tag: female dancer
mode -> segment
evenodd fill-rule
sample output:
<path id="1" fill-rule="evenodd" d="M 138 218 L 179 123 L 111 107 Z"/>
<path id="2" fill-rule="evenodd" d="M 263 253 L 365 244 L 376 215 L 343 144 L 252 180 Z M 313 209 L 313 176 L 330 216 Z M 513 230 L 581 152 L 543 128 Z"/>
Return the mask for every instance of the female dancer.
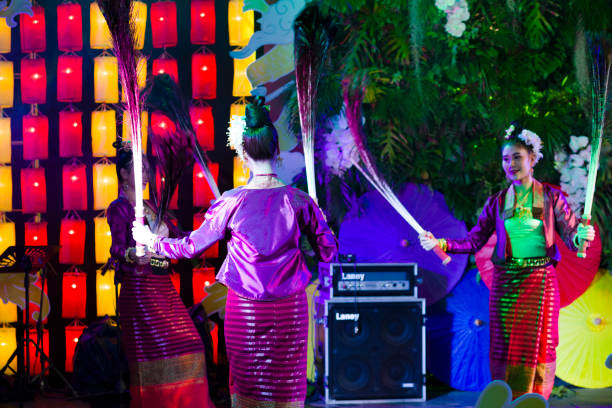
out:
<path id="1" fill-rule="evenodd" d="M 506 131 L 502 152 L 502 166 L 508 179 L 511 183 L 509 187 L 489 197 L 475 227 L 470 231 L 465 239 L 436 239 L 429 231 L 421 235 L 420 240 L 424 249 L 429 250 L 438 245 L 450 253 L 468 253 L 475 252 L 485 245 L 491 234 L 497 233 L 497 244 L 492 259 L 495 265 L 489 302 L 490 308 L 490 362 L 492 378 L 506 381 L 513 391 L 513 398 L 533 391 L 548 398 L 552 390 L 555 374 L 558 331 L 559 297 L 557 278 L 554 266 L 559 261 L 559 253 L 554 243 L 554 231 L 558 232 L 569 248 L 577 249 L 580 240 L 592 241 L 594 237 L 594 227 L 579 224 L 561 192 L 534 179 L 533 168 L 542 155 L 540 138 L 533 132 L 519 127 L 518 123 L 514 122 Z"/>
<path id="2" fill-rule="evenodd" d="M 175 407 L 204 408 L 213 406 L 208 396 L 204 347 L 199 335 L 168 275 L 169 261 L 148 252 L 144 257 L 136 257 L 135 244 L 130 232 L 131 223 L 135 220 L 134 205 L 135 188 L 134 183 L 132 153 L 130 146 L 115 142 L 118 149 L 116 169 L 120 186 L 119 197 L 108 206 L 107 215 L 112 237 L 111 256 L 115 262 L 116 278 L 122 285 L 119 300 L 119 310 L 123 345 L 128 359 L 130 378 L 131 407 Z M 181 236 L 170 222 L 155 222 L 155 212 L 150 208 L 145 208 L 147 222 L 161 236 Z M 137 188 L 145 188 L 147 181 L 147 171 L 143 171 L 143 185 Z M 147 163 L 144 157 L 143 164 L 146 170 Z"/>
<path id="3" fill-rule="evenodd" d="M 274 163 L 279 152 L 277 132 L 271 122 L 266 107 L 259 101 L 247 106 L 243 142 L 233 143 L 239 155 L 243 156 L 254 177 L 247 185 L 224 193 L 210 208 L 201 227 L 183 239 L 170 239 L 154 234 L 147 228 L 135 224 L 133 231 L 135 241 L 148 245 L 157 253 L 172 258 L 195 257 L 215 242 L 229 236 L 227 256 L 216 279 L 229 288 L 226 309 L 225 334 L 230 370 L 230 389 L 233 407 L 300 407 L 304 404 L 306 389 L 308 314 L 305 290 L 311 276 L 306 266 L 299 244 L 301 234 L 305 234 L 317 254 L 325 261 L 331 261 L 337 250 L 337 242 L 320 209 L 308 195 L 297 189 L 283 184 L 274 174 Z"/>

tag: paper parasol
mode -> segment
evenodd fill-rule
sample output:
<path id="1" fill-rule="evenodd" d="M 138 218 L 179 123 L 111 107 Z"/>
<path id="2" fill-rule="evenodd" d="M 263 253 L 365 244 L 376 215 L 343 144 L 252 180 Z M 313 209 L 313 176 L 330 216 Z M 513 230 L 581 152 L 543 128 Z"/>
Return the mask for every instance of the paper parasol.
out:
<path id="1" fill-rule="evenodd" d="M 418 264 L 419 274 L 423 282 L 418 288 L 418 296 L 426 299 L 427 305 L 433 304 L 450 292 L 465 270 L 468 256 L 456 254 L 448 265 L 444 266 L 433 252 L 423 250 L 419 243 L 418 235 L 408 224 L 377 191 L 370 191 L 361 197 L 359 203 L 346 216 L 340 228 L 339 239 L 339 253 L 344 254 L 355 254 L 357 263 L 378 262 L 398 263 L 413 262 Z M 457 238 L 466 237 L 467 231 L 464 223 L 454 218 L 448 209 L 441 193 L 432 191 L 427 187 L 408 184 L 397 195 L 404 206 L 425 229 L 432 232 L 436 237 Z"/>
<path id="2" fill-rule="evenodd" d="M 427 367 L 429 371 L 441 380 L 456 389 L 467 391 L 481 391 L 491 380 L 489 361 L 489 316 L 488 307 L 489 291 L 482 281 L 477 278 L 477 269 L 472 269 L 467 272 L 461 280 L 447 296 L 428 309 L 427 330 L 427 350 L 435 352 L 427 352 Z"/>
<path id="3" fill-rule="evenodd" d="M 585 388 L 603 388 L 612 386 L 612 370 L 606 367 L 605 362 L 611 350 L 612 344 L 612 275 L 607 271 L 603 271 L 597 275 L 592 284 L 582 296 L 577 299 L 570 305 L 560 311 L 559 322 L 559 344 L 557 350 L 557 376 L 568 383 Z"/>
<path id="4" fill-rule="evenodd" d="M 597 272 L 600 263 L 602 247 L 598 225 L 594 224 L 596 233 L 595 240 L 588 245 L 586 258 L 578 258 L 575 252 L 569 249 L 557 233 L 555 233 L 555 242 L 561 255 L 561 260 L 556 266 L 559 285 L 560 299 L 560 306 L 564 307 L 570 304 L 587 290 Z M 491 286 L 493 269 L 494 269 L 491 257 L 494 251 L 497 239 L 494 233 L 483 248 L 475 254 L 476 264 L 483 280 L 489 289 Z"/>

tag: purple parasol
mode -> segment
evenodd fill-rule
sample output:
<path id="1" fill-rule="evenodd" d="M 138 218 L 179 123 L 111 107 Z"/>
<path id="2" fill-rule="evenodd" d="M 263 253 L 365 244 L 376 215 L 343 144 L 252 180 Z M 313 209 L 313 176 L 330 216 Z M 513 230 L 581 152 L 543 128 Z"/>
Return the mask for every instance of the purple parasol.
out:
<path id="1" fill-rule="evenodd" d="M 355 254 L 357 262 L 417 262 L 419 269 L 419 274 L 423 281 L 418 290 L 419 297 L 425 298 L 427 305 L 431 305 L 449 293 L 464 272 L 468 259 L 468 255 L 453 255 L 453 261 L 445 266 L 441 264 L 439 258 L 431 251 L 425 251 L 420 246 L 417 233 L 410 226 L 377 191 L 371 191 L 362 196 L 359 203 L 346 216 L 340 228 L 339 239 L 341 254 Z M 466 236 L 467 230 L 464 223 L 454 218 L 447 207 L 442 194 L 431 190 L 427 187 L 408 184 L 397 195 L 400 201 L 419 223 L 437 237 L 462 238 Z"/>

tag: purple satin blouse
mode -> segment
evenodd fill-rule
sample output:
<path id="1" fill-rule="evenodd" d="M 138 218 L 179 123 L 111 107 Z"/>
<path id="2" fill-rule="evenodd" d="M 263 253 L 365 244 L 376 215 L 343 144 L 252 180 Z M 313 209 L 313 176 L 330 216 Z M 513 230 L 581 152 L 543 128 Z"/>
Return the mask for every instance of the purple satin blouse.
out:
<path id="1" fill-rule="evenodd" d="M 228 254 L 217 276 L 217 280 L 242 297 L 255 300 L 270 300 L 290 296 L 305 289 L 311 277 L 300 248 L 300 235 L 305 234 L 319 258 L 328 263 L 336 255 L 338 245 L 336 237 L 326 223 L 323 213 L 311 198 L 301 190 L 288 186 L 266 189 L 249 189 L 241 187 L 226 192 L 210 207 L 201 226 L 183 239 L 159 238 L 155 244 L 155 252 L 170 258 L 194 258 L 218 241 L 228 236 Z"/>

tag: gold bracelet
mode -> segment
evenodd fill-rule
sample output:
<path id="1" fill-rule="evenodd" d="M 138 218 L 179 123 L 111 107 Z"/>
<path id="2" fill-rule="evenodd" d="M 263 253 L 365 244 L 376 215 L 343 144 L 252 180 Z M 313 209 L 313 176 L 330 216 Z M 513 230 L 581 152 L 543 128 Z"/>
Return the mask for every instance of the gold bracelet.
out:
<path id="1" fill-rule="evenodd" d="M 438 239 L 437 238 L 438 244 L 442 250 L 442 251 L 446 252 L 448 248 L 448 245 L 446 239 L 442 238 Z"/>

